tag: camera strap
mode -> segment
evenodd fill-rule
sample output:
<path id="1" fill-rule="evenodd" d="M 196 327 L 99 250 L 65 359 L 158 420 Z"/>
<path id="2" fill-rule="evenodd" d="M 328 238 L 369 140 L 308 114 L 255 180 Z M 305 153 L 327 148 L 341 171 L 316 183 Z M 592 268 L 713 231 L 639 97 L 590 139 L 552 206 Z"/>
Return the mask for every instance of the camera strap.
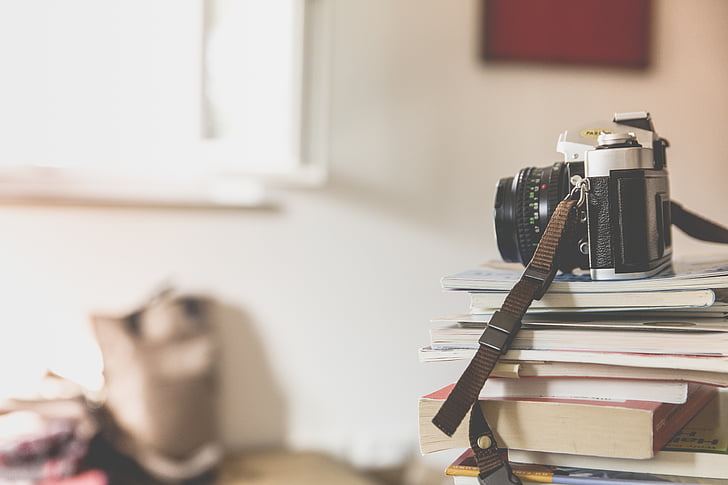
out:
<path id="1" fill-rule="evenodd" d="M 679 204 L 671 200 L 671 223 L 690 236 L 703 241 L 721 243 L 728 243 L 728 229 L 685 209 Z"/>
<path id="2" fill-rule="evenodd" d="M 583 204 L 586 187 L 579 185 L 559 204 L 550 219 L 532 258 L 519 280 L 508 293 L 500 310 L 494 314 L 480 338 L 478 350 L 432 421 L 434 425 L 451 437 L 470 410 L 469 439 L 480 472 L 478 478 L 480 485 L 521 485 L 520 479 L 513 474 L 507 461 L 502 457 L 494 436 L 484 417 L 478 399 L 481 390 L 501 354 L 505 353 L 521 325 L 521 319 L 534 299 L 540 299 L 549 287 L 558 267 L 558 248 L 565 235 L 575 224 L 577 206 Z M 573 199 L 576 194 L 580 197 L 578 201 Z"/>

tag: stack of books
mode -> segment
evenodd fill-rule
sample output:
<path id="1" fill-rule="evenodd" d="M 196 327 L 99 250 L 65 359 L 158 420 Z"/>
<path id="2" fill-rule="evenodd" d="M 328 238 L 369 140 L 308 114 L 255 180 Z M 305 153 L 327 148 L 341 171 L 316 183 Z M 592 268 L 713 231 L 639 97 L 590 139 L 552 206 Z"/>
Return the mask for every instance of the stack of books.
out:
<path id="1" fill-rule="evenodd" d="M 685 483 L 722 483 L 714 480 L 728 480 L 728 393 L 719 390 L 728 386 L 728 261 L 676 264 L 674 273 L 640 280 L 590 281 L 588 275 L 557 275 L 548 293 L 528 310 L 521 329 L 505 354 L 501 356 L 480 394 L 480 406 L 513 468 L 524 481 L 596 484 L 603 479 L 620 483 L 670 480 Z M 419 350 L 421 362 L 468 360 L 474 355 L 485 326 L 523 270 L 483 267 L 442 278 L 444 289 L 468 293 L 471 305 L 469 313 L 433 320 L 430 345 Z M 468 446 L 467 417 L 451 438 L 432 425 L 432 419 L 452 388 L 451 384 L 419 399 L 420 447 L 423 454 L 463 447 L 463 455 L 445 471 L 459 484 L 478 483 Z"/>

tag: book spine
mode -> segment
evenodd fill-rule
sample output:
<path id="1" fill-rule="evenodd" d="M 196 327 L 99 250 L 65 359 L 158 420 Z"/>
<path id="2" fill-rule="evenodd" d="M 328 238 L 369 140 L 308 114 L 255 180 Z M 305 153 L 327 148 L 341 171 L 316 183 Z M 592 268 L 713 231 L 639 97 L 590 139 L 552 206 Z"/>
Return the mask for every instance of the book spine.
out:
<path id="1" fill-rule="evenodd" d="M 690 384 L 688 399 L 686 403 L 682 405 L 666 404 L 659 407 L 655 412 L 653 423 L 653 434 L 654 452 L 658 451 L 664 447 L 677 432 L 684 426 L 704 407 L 719 393 L 716 387 L 697 384 Z"/>

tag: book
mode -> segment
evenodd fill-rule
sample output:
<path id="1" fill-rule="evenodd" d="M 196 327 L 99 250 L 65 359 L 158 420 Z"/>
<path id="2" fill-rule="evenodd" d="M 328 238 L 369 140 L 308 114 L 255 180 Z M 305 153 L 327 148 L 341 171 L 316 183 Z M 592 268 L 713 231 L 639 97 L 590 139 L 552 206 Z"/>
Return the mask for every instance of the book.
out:
<path id="1" fill-rule="evenodd" d="M 513 472 L 522 482 L 563 484 L 570 485 L 645 485 L 668 482 L 679 483 L 707 484 L 714 483 L 710 480 L 697 477 L 685 477 L 651 474 L 653 473 L 616 471 L 555 466 L 512 463 L 510 465 Z M 472 450 L 468 449 L 446 468 L 445 475 L 453 477 L 454 485 L 479 485 L 477 478 L 479 471 Z"/>
<path id="2" fill-rule="evenodd" d="M 725 289 L 700 289 L 652 291 L 575 292 L 564 292 L 550 291 L 546 293 L 542 299 L 533 301 L 528 310 L 533 313 L 547 309 L 555 308 L 561 311 L 582 311 L 595 308 L 609 308 L 615 311 L 638 309 L 706 308 L 713 307 L 711 311 L 724 310 L 728 307 L 724 301 L 728 295 Z M 488 313 L 501 307 L 508 291 L 470 291 L 470 313 Z"/>
<path id="3" fill-rule="evenodd" d="M 541 398 L 625 401 L 629 400 L 661 402 L 679 404 L 686 402 L 688 394 L 688 383 L 679 381 L 632 379 L 619 379 L 564 377 L 532 377 L 512 378 L 490 377 L 480 393 L 480 397 L 487 398 Z"/>
<path id="4" fill-rule="evenodd" d="M 597 351 L 553 350 L 523 350 L 513 349 L 506 352 L 501 358 L 508 361 L 525 362 L 531 361 L 542 362 L 566 362 L 586 364 L 595 364 L 678 370 L 682 372 L 689 371 L 698 371 L 716 373 L 728 373 L 728 357 L 724 356 L 702 355 L 655 354 Z M 434 349 L 430 346 L 419 349 L 420 362 L 432 362 L 462 360 L 470 360 L 474 355 L 477 349 L 457 348 Z"/>
<path id="5" fill-rule="evenodd" d="M 616 320 L 558 323 L 526 323 L 516 335 L 510 346 L 514 350 L 571 350 L 593 352 L 616 352 L 650 354 L 728 355 L 728 322 L 724 319 L 709 318 L 689 320 L 675 319 Z M 430 329 L 432 349 L 465 348 L 476 349 L 479 345 L 478 341 L 486 326 L 486 322 L 465 317 L 455 317 L 455 319 L 437 321 Z"/>
<path id="6" fill-rule="evenodd" d="M 644 401 L 625 401 L 621 402 L 549 399 L 502 399 L 480 398 L 480 404 L 484 414 L 501 446 L 516 449 L 626 458 L 650 458 L 670 440 L 717 392 L 715 387 L 691 383 L 686 404 L 673 404 Z M 452 437 L 448 437 L 431 422 L 454 385 L 450 385 L 419 399 L 419 433 L 420 449 L 423 454 L 449 449 L 469 447 L 467 417 Z"/>
<path id="7" fill-rule="evenodd" d="M 582 314 L 550 312 L 535 315 L 528 313 L 523 316 L 522 323 L 524 329 L 557 328 L 573 328 L 582 329 L 586 328 L 616 330 L 643 330 L 650 329 L 679 332 L 728 331 L 728 318 L 721 316 L 702 316 L 698 319 L 692 317 L 692 315 L 679 310 L 673 310 L 668 312 L 654 311 L 643 311 L 626 314 L 617 314 L 613 312 L 598 312 Z M 482 327 L 489 322 L 493 314 L 462 314 L 432 319 L 433 324 L 445 326 L 455 324 L 462 326 Z"/>
<path id="8" fill-rule="evenodd" d="M 713 399 L 668 442 L 653 458 L 646 460 L 636 460 L 599 457 L 590 457 L 557 453 L 546 453 L 509 449 L 508 458 L 512 462 L 591 468 L 610 470 L 635 471 L 671 475 L 681 475 L 719 479 L 728 479 L 728 392 L 722 391 Z"/>
<path id="9" fill-rule="evenodd" d="M 666 368 L 648 368 L 636 366 L 626 366 L 603 364 L 595 364 L 576 362 L 519 361 L 501 360 L 496 363 L 490 377 L 518 378 L 523 377 L 574 377 L 660 380 L 693 382 L 722 387 L 728 386 L 728 374 L 720 372 L 711 372 L 686 370 Z"/>
<path id="10" fill-rule="evenodd" d="M 675 262 L 672 270 L 649 278 L 626 280 L 606 280 L 592 281 L 588 273 L 561 273 L 556 275 L 548 292 L 604 292 L 649 291 L 728 288 L 728 261 L 721 259 L 719 260 L 691 261 Z M 483 266 L 443 277 L 440 281 L 444 289 L 468 290 L 508 291 L 520 278 L 524 268 L 513 264 L 509 269 L 505 269 Z"/>

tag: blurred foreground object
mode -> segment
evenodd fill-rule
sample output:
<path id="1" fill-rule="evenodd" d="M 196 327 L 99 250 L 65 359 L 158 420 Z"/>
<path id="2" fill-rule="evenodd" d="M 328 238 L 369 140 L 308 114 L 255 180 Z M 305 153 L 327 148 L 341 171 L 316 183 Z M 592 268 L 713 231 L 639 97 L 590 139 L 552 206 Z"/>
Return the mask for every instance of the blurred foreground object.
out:
<path id="1" fill-rule="evenodd" d="M 216 416 L 217 389 L 216 382 L 216 344 L 208 314 L 209 302 L 201 298 L 174 296 L 166 290 L 134 313 L 121 316 L 92 316 L 92 322 L 103 357 L 106 398 L 102 408 L 101 432 L 117 451 L 133 459 L 147 472 L 158 479 L 169 482 L 180 482 L 200 476 L 214 469 L 222 457 L 222 447 L 218 439 Z"/>
<path id="2" fill-rule="evenodd" d="M 63 397 L 51 399 L 6 399 L 0 403 L 0 483 L 41 483 L 46 484 L 61 483 L 78 478 L 77 474 L 81 463 L 88 451 L 89 443 L 96 431 L 95 425 L 87 413 L 85 402 L 80 396 L 67 398 Z M 103 472 L 94 469 L 94 485 L 104 485 L 106 481 Z M 46 380 L 59 380 L 49 376 Z"/>

